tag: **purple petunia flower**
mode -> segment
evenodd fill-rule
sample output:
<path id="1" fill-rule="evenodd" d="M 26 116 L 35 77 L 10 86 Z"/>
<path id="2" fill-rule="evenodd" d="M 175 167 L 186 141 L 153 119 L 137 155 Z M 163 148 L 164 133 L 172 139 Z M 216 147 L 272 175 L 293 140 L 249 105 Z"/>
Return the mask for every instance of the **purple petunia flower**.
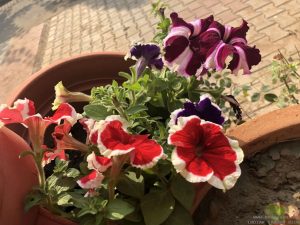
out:
<path id="1" fill-rule="evenodd" d="M 193 21 L 190 23 L 185 22 L 182 18 L 179 18 L 177 13 L 172 13 L 170 16 L 172 20 L 172 25 L 171 30 L 167 37 L 164 40 L 165 53 L 164 58 L 164 62 L 168 68 L 174 71 L 178 71 L 182 76 L 200 75 L 203 71 L 203 66 L 202 66 L 206 59 L 206 53 L 211 46 L 202 46 L 199 38 L 202 33 L 205 32 L 213 21 L 213 16 L 210 16 L 205 19 L 200 19 Z"/>
<path id="2" fill-rule="evenodd" d="M 170 128 L 173 124 L 177 124 L 177 121 L 179 117 L 188 117 L 194 115 L 195 115 L 204 120 L 212 122 L 216 124 L 222 125 L 224 123 L 225 119 L 220 108 L 215 104 L 212 102 L 209 95 L 202 95 L 199 102 L 195 103 L 191 102 L 188 102 L 184 103 L 184 108 L 182 109 L 178 109 L 171 113 L 171 119 L 169 123 Z"/>
<path id="3" fill-rule="evenodd" d="M 227 68 L 231 70 L 233 74 L 237 74 L 242 68 L 244 74 L 250 74 L 250 70 L 253 65 L 257 65 L 261 60 L 260 51 L 254 47 L 247 46 L 246 34 L 249 29 L 247 22 L 244 20 L 240 27 L 233 27 L 226 25 L 224 26 L 217 22 L 213 22 L 205 33 L 201 38 L 203 44 L 211 42 L 212 35 L 216 41 L 214 47 L 207 53 L 207 57 L 205 62 L 204 67 L 208 69 L 215 69 L 218 71 L 223 70 L 226 66 L 225 61 L 229 55 L 232 55 L 232 59 L 229 64 Z"/>
<path id="4" fill-rule="evenodd" d="M 145 44 L 137 43 L 131 48 L 130 53 L 125 57 L 127 58 L 131 58 L 137 60 L 136 67 L 137 76 L 140 76 L 148 65 L 151 69 L 153 65 L 156 69 L 160 69 L 159 70 L 163 68 L 163 62 L 160 56 L 160 47 L 154 44 Z"/>
<path id="5" fill-rule="evenodd" d="M 189 76 L 194 75 L 198 76 L 203 74 L 210 69 L 223 70 L 226 66 L 225 61 L 230 54 L 233 57 L 227 68 L 231 70 L 236 75 L 240 69 L 243 69 L 244 74 L 249 74 L 252 66 L 256 65 L 260 62 L 261 58 L 259 50 L 254 47 L 250 47 L 247 45 L 246 34 L 249 28 L 246 21 L 239 27 L 224 26 L 214 20 L 212 16 L 205 19 L 194 21 L 188 24 L 175 13 L 171 13 L 172 24 L 171 31 L 165 39 L 164 41 L 165 53 L 164 62 L 170 69 L 178 72 L 184 76 Z"/>

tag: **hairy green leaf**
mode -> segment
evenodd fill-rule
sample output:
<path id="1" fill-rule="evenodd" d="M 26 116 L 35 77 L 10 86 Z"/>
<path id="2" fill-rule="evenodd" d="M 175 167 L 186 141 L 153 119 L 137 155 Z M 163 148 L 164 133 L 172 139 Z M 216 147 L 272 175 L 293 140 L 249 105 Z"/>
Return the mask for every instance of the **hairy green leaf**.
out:
<path id="1" fill-rule="evenodd" d="M 190 210 L 192 206 L 194 200 L 195 194 L 195 188 L 193 184 L 185 180 L 181 175 L 177 174 L 173 179 L 171 183 L 171 191 L 174 197 L 188 210 Z"/>
<path id="2" fill-rule="evenodd" d="M 141 200 L 141 208 L 144 218 L 145 224 L 148 225 L 159 225 L 163 223 L 169 216 L 173 211 L 175 204 L 175 200 L 170 192 L 166 190 L 161 190 L 163 191 L 159 191 L 151 192 L 143 197 Z"/>
<path id="3" fill-rule="evenodd" d="M 107 111 L 107 108 L 101 105 L 88 105 L 84 106 L 84 111 L 88 117 L 89 117 L 96 120 L 100 120 L 104 119 L 108 116 L 112 114 L 111 113 Z"/>
<path id="4" fill-rule="evenodd" d="M 119 220 L 123 219 L 126 215 L 128 215 L 134 211 L 134 207 L 132 205 L 125 201 L 121 199 L 115 199 L 109 202 L 108 203 L 106 207 L 106 213 L 105 217 L 112 220 Z"/>

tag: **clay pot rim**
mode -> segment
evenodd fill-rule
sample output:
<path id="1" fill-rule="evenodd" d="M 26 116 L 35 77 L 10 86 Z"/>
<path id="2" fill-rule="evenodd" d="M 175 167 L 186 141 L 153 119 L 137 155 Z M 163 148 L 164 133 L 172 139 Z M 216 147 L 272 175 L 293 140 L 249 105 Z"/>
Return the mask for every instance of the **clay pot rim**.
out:
<path id="1" fill-rule="evenodd" d="M 56 215 L 52 213 L 47 209 L 41 206 L 37 207 L 39 208 L 39 214 L 48 219 L 58 224 L 65 225 L 78 225 L 78 223 L 77 223 L 65 218 L 58 215 Z"/>
<path id="2" fill-rule="evenodd" d="M 124 57 L 125 53 L 121 52 L 107 51 L 103 52 L 99 52 L 85 53 L 58 60 L 51 64 L 39 70 L 31 75 L 24 81 L 19 85 L 15 87 L 11 93 L 14 93 L 9 95 L 7 101 L 6 101 L 8 105 L 12 105 L 15 101 L 15 97 L 20 95 L 26 88 L 29 85 L 33 82 L 45 76 L 47 76 L 46 72 L 48 71 L 55 70 L 55 69 L 67 64 L 85 59 L 92 58 L 98 56 L 109 56 Z"/>

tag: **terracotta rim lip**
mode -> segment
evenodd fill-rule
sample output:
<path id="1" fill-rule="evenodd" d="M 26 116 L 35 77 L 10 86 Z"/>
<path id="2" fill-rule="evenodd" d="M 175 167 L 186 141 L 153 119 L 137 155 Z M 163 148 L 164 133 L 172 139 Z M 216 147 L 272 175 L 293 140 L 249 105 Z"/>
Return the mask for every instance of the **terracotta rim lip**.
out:
<path id="1" fill-rule="evenodd" d="M 58 224 L 65 225 L 76 225 L 78 224 L 70 220 L 57 215 L 53 214 L 48 210 L 42 207 L 39 207 L 39 214 L 48 219 Z"/>
<path id="2" fill-rule="evenodd" d="M 229 137 L 238 141 L 240 146 L 243 150 L 245 154 L 246 158 L 249 157 L 258 152 L 265 150 L 275 144 L 288 141 L 294 140 L 300 138 L 300 105 L 294 105 L 285 108 L 279 109 L 273 111 L 257 117 L 246 122 L 227 131 L 226 134 Z"/>
<path id="3" fill-rule="evenodd" d="M 25 88 L 31 83 L 37 81 L 35 80 L 41 79 L 44 75 L 45 77 L 45 72 L 49 71 L 62 66 L 62 64 L 64 64 L 79 61 L 86 59 L 91 58 L 98 56 L 107 56 L 120 57 L 124 57 L 126 53 L 120 52 L 107 51 L 105 52 L 99 52 L 85 53 L 58 60 L 53 63 L 32 74 L 24 81 L 21 84 L 14 88 L 10 95 L 8 97 L 6 101 L 8 105 L 12 105 L 15 100 L 15 97 L 20 95 Z"/>

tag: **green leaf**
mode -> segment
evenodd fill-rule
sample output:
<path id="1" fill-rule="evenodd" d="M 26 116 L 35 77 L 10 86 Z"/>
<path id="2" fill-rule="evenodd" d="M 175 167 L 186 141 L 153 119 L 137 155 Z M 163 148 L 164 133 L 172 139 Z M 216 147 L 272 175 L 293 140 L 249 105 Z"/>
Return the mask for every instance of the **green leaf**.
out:
<path id="1" fill-rule="evenodd" d="M 56 182 L 58 181 L 58 177 L 54 174 L 53 174 L 47 178 L 46 181 L 48 189 L 49 190 L 50 190 L 56 186 Z"/>
<path id="2" fill-rule="evenodd" d="M 193 184 L 185 180 L 181 175 L 177 174 L 174 178 L 171 183 L 171 191 L 174 197 L 188 210 L 190 210 L 192 206 L 194 200 L 195 194 L 195 189 Z"/>
<path id="3" fill-rule="evenodd" d="M 224 87 L 225 85 L 225 80 L 224 79 L 220 79 L 219 83 L 220 81 L 220 87 Z"/>
<path id="4" fill-rule="evenodd" d="M 54 168 L 53 173 L 60 173 L 65 171 L 68 167 L 69 162 L 67 161 L 61 160 L 57 158 L 55 161 L 55 165 L 56 164 Z"/>
<path id="5" fill-rule="evenodd" d="M 138 178 L 137 179 L 136 173 L 130 171 L 129 173 L 125 175 L 120 178 L 118 183 L 117 188 L 120 192 L 129 196 L 137 198 L 141 198 L 144 194 L 144 180 L 142 176 L 141 176 Z"/>
<path id="6" fill-rule="evenodd" d="M 57 193 L 58 194 L 62 193 L 63 192 L 67 191 L 75 187 L 76 185 L 76 183 L 74 179 L 72 178 L 64 177 L 66 178 L 62 178 L 58 179 L 55 185 L 54 189 Z"/>
<path id="7" fill-rule="evenodd" d="M 28 212 L 32 207 L 40 204 L 41 201 L 42 203 L 43 198 L 43 194 L 39 192 L 33 192 L 35 193 L 30 193 L 30 194 L 26 196 L 25 200 L 25 204 L 24 208 L 25 212 Z"/>
<path id="8" fill-rule="evenodd" d="M 66 172 L 66 176 L 68 177 L 75 178 L 79 176 L 80 175 L 80 171 L 74 168 L 69 168 Z"/>
<path id="9" fill-rule="evenodd" d="M 66 206 L 71 206 L 74 204 L 70 201 L 72 200 L 72 196 L 71 195 L 67 193 L 64 193 L 58 196 L 57 205 Z"/>
<path id="10" fill-rule="evenodd" d="M 273 216 L 283 216 L 285 213 L 285 209 L 282 205 L 275 203 L 271 204 L 270 204 L 265 208 L 264 212 L 265 210 L 266 215 Z"/>
<path id="11" fill-rule="evenodd" d="M 84 106 L 84 111 L 88 117 L 89 117 L 96 120 L 100 120 L 104 119 L 108 116 L 112 114 L 111 113 L 107 111 L 107 108 L 101 105 L 88 105 Z"/>
<path id="12" fill-rule="evenodd" d="M 228 88 L 230 88 L 232 84 L 232 82 L 230 78 L 225 78 L 225 86 Z"/>
<path id="13" fill-rule="evenodd" d="M 257 102 L 258 101 L 260 97 L 260 93 L 254 93 L 251 97 L 251 101 L 253 102 Z"/>
<path id="14" fill-rule="evenodd" d="M 130 115 L 134 114 L 144 111 L 148 110 L 146 109 L 148 108 L 144 105 L 135 105 L 131 107 L 129 107 L 129 108 L 125 110 L 126 114 Z"/>
<path id="15" fill-rule="evenodd" d="M 264 92 L 268 92 L 270 90 L 270 86 L 268 85 L 264 85 L 261 87 L 261 91 Z"/>
<path id="16" fill-rule="evenodd" d="M 270 102 L 276 102 L 278 99 L 277 95 L 270 93 L 264 95 L 264 99 Z"/>
<path id="17" fill-rule="evenodd" d="M 168 218 L 163 224 L 164 225 L 194 225 L 193 219 L 191 215 L 188 210 L 187 210 L 177 202 L 175 206 L 175 208 L 171 215 Z"/>
<path id="18" fill-rule="evenodd" d="M 175 200 L 171 194 L 171 193 L 165 190 L 163 191 L 159 191 L 151 192 L 143 197 L 141 200 L 141 208 L 144 218 L 145 224 L 148 225 L 159 225 L 163 223 L 169 216 L 173 211 L 174 209 L 175 204 Z"/>
<path id="19" fill-rule="evenodd" d="M 119 76 L 120 76 L 128 80 L 131 80 L 131 75 L 127 73 L 123 72 L 119 72 Z"/>
<path id="20" fill-rule="evenodd" d="M 119 220 L 123 219 L 126 215 L 128 215 L 134 211 L 134 207 L 132 205 L 125 201 L 120 199 L 115 199 L 109 202 L 108 203 L 106 207 L 106 213 L 105 217 L 112 220 Z"/>
<path id="21" fill-rule="evenodd" d="M 164 176 L 168 175 L 173 167 L 171 163 L 169 162 L 171 161 L 165 160 L 161 160 L 157 163 L 156 167 L 157 169 L 157 173 L 161 175 L 160 176 L 164 177 Z"/>

